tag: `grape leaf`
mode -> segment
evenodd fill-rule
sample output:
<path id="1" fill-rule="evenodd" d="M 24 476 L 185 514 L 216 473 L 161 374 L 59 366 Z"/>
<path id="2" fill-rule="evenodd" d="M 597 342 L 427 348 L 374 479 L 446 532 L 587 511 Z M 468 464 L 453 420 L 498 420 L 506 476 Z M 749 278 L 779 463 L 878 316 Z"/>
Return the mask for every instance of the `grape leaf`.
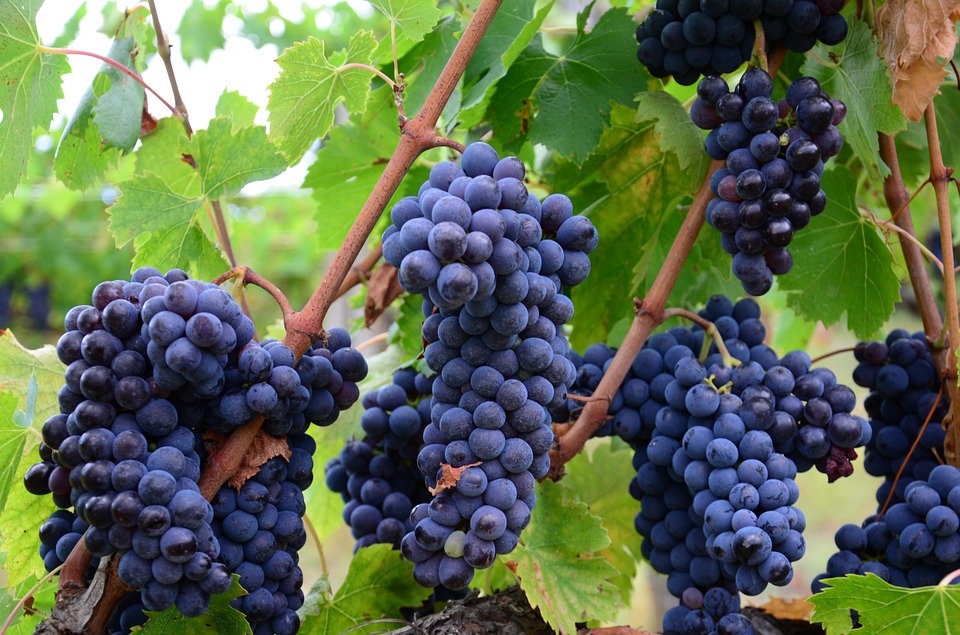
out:
<path id="1" fill-rule="evenodd" d="M 215 117 L 232 118 L 233 122 L 234 130 L 254 125 L 255 118 L 258 112 L 259 108 L 245 97 L 237 91 L 225 90 L 221 95 L 215 107 Z"/>
<path id="2" fill-rule="evenodd" d="M 17 411 L 17 397 L 7 392 L 0 392 L 0 509 L 3 509 L 12 486 L 20 486 L 13 479 L 22 457 L 32 416 L 22 410 Z M 28 406 L 32 412 L 35 405 L 36 393 L 36 380 L 31 376 L 32 400 L 28 397 Z"/>
<path id="3" fill-rule="evenodd" d="M 136 251 L 131 270 L 144 266 L 153 266 L 162 269 L 177 267 L 186 269 L 194 279 L 212 280 L 228 269 L 230 265 L 221 251 L 199 226 L 195 221 L 181 229 L 177 228 L 164 232 L 154 232 L 145 236 L 138 236 L 134 243 Z"/>
<path id="4" fill-rule="evenodd" d="M 320 249 L 336 249 L 342 241 L 396 149 L 399 132 L 396 110 L 393 104 L 392 93 L 382 89 L 372 94 L 370 104 L 362 114 L 355 114 L 345 123 L 334 128 L 317 153 L 317 159 L 309 166 L 303 187 L 312 188 L 317 205 L 316 219 L 323 230 L 315 239 Z M 424 167 L 415 167 L 410 170 L 392 201 L 417 192 L 420 184 L 428 178 L 428 173 Z M 389 214 L 389 204 L 385 213 Z"/>
<path id="5" fill-rule="evenodd" d="M 656 121 L 656 133 L 660 136 L 661 152 L 675 152 L 678 156 L 681 168 L 685 170 L 690 169 L 693 175 L 704 175 L 711 159 L 705 153 L 703 136 L 691 120 L 689 114 L 677 98 L 666 92 L 653 91 L 641 93 L 637 98 L 638 106 L 637 121 Z"/>
<path id="6" fill-rule="evenodd" d="M 942 585 L 910 589 L 891 585 L 871 572 L 865 576 L 853 575 L 822 580 L 829 587 L 807 599 L 816 607 L 810 622 L 822 624 L 829 635 L 845 635 L 852 631 L 864 635 L 884 633 L 935 633 L 945 635 L 960 633 L 960 589 L 954 586 Z M 854 631 L 850 611 L 858 611 L 860 627 Z"/>
<path id="7" fill-rule="evenodd" d="M 561 633 L 573 635 L 578 631 L 576 623 L 591 620 L 610 620 L 616 615 L 619 591 L 613 582 L 620 573 L 598 553 L 610 546 L 611 541 L 599 518 L 590 514 L 585 504 L 570 500 L 570 489 L 547 479 L 537 485 L 537 504 L 533 511 L 531 522 L 521 536 L 522 547 L 517 550 L 512 558 L 516 563 L 516 574 L 531 606 L 539 609 L 544 620 Z"/>
<path id="8" fill-rule="evenodd" d="M 564 484 L 570 487 L 577 500 L 587 505 L 589 512 L 600 517 L 603 526 L 610 536 L 611 544 L 599 552 L 621 574 L 613 580 L 620 592 L 623 604 L 629 604 L 632 594 L 632 585 L 640 555 L 640 537 L 635 528 L 634 520 L 640 506 L 634 503 L 627 492 L 627 485 L 636 475 L 631 462 L 632 450 L 624 447 L 615 448 L 610 442 L 601 442 L 593 447 L 590 452 L 582 452 L 567 464 Z"/>
<path id="9" fill-rule="evenodd" d="M 97 184 L 110 164 L 116 161 L 119 156 L 117 149 L 131 150 L 140 136 L 141 120 L 144 97 L 144 88 L 115 68 L 104 63 L 81 98 L 73 115 L 64 127 L 55 156 L 54 167 L 58 180 L 75 189 L 85 190 Z M 121 37 L 114 40 L 107 57 L 132 68 L 136 50 L 134 37 Z M 108 105 L 97 111 L 101 99 Z M 103 132 L 98 128 L 104 122 L 108 126 Z"/>
<path id="10" fill-rule="evenodd" d="M 348 49 L 327 57 L 324 50 L 324 43 L 312 37 L 287 49 L 276 61 L 281 69 L 279 77 L 271 84 L 268 104 L 271 140 L 292 163 L 298 160 L 307 150 L 316 138 L 326 135 L 334 122 L 334 108 L 341 103 L 352 113 L 361 113 L 365 107 L 370 88 L 371 73 L 361 68 L 340 68 L 349 63 L 369 64 L 377 42 L 372 32 L 361 31 L 351 37 Z"/>
<path id="11" fill-rule="evenodd" d="M 61 32 L 53 42 L 51 46 L 60 48 L 65 47 L 75 39 L 78 33 L 80 24 L 87 13 L 87 6 L 86 2 L 82 2 L 78 7 L 74 14 L 66 21 Z"/>
<path id="12" fill-rule="evenodd" d="M 154 635 L 168 635 L 172 633 L 179 635 L 209 635 L 209 633 L 228 633 L 232 635 L 251 635 L 252 631 L 249 623 L 241 612 L 229 605 L 231 600 L 247 593 L 239 584 L 239 575 L 233 574 L 233 581 L 229 590 L 225 593 L 211 596 L 210 605 L 207 611 L 196 617 L 185 617 L 173 606 L 162 612 L 144 611 L 149 618 L 144 625 L 135 627 L 131 630 L 131 634 Z"/>
<path id="13" fill-rule="evenodd" d="M 389 343 L 399 345 L 407 359 L 415 359 L 424 351 L 421 329 L 424 319 L 422 308 L 422 297 L 416 294 L 405 294 L 400 301 L 395 321 L 389 328 Z"/>
<path id="14" fill-rule="evenodd" d="M 38 533 L 40 526 L 56 508 L 50 496 L 35 496 L 20 485 L 10 488 L 5 506 L 0 514 L 0 551 L 7 554 L 3 567 L 9 580 L 20 581 L 32 576 L 39 578 L 46 574 L 42 559 L 38 555 L 37 549 L 39 544 Z M 30 458 L 39 443 L 33 435 L 28 435 L 13 478 L 13 483 L 22 483 L 27 470 L 35 461 Z"/>
<path id="15" fill-rule="evenodd" d="M 960 0 L 941 0 L 937 2 L 927 2 L 923 0 L 890 0 L 877 10 L 876 20 L 882 46 L 882 52 L 893 80 L 893 101 L 911 121 L 918 121 L 939 91 L 942 81 L 948 73 L 944 62 L 953 56 L 958 42 L 955 23 L 960 19 Z"/>
<path id="16" fill-rule="evenodd" d="M 845 312 L 848 328 L 858 337 L 866 339 L 875 334 L 893 312 L 895 303 L 899 301 L 900 278 L 894 268 L 894 260 L 889 248 L 875 226 L 859 212 L 855 199 L 857 180 L 846 167 L 838 166 L 823 175 L 822 186 L 829 200 L 826 210 L 812 220 L 810 226 L 799 232 L 789 248 L 794 259 L 794 268 L 790 273 L 778 278 L 778 287 L 788 293 L 788 306 L 811 321 L 819 320 L 828 326 L 839 321 Z"/>
<path id="17" fill-rule="evenodd" d="M 349 631 L 357 634 L 377 632 L 383 630 L 383 624 L 366 624 L 380 618 L 401 618 L 400 607 L 417 607 L 432 594 L 432 590 L 418 585 L 412 581 L 412 563 L 403 559 L 399 552 L 384 544 L 376 544 L 357 551 L 352 560 L 346 578 L 334 595 L 325 575 L 312 587 L 300 611 L 302 625 L 299 632 L 303 635 L 334 635 Z"/>
<path id="18" fill-rule="evenodd" d="M 456 33 L 460 28 L 454 16 L 447 16 L 419 43 L 415 46 L 400 61 L 401 68 L 409 69 L 408 74 L 407 87 L 404 92 L 404 105 L 407 114 L 417 113 L 422 107 L 430 91 L 434 86 L 458 41 Z"/>
<path id="19" fill-rule="evenodd" d="M 176 31 L 180 38 L 180 53 L 188 63 L 198 59 L 208 61 L 212 52 L 217 49 L 225 47 L 225 40 L 222 29 L 222 24 L 226 16 L 226 8 L 230 4 L 228 0 L 220 0 L 211 7 L 203 0 L 193 0 L 185 11 Z"/>
<path id="20" fill-rule="evenodd" d="M 33 145 L 31 131 L 35 128 L 47 129 L 56 110 L 56 101 L 62 97 L 61 76 L 70 71 L 65 56 L 43 53 L 39 50 L 40 42 L 35 23 L 36 14 L 43 0 L 0 0 L 0 200 L 14 191 L 27 168 L 27 164 Z"/>
<path id="21" fill-rule="evenodd" d="M 12 331 L 0 329 L 0 389 L 18 396 L 17 409 L 32 414 L 30 425 L 39 430 L 43 422 L 52 415 L 59 413 L 57 394 L 62 384 L 65 367 L 57 357 L 55 347 L 47 345 L 35 350 L 26 349 L 17 340 Z M 32 407 L 29 398 L 31 381 L 36 383 L 36 403 Z"/>
<path id="22" fill-rule="evenodd" d="M 852 22 L 848 36 L 842 44 L 828 49 L 822 45 L 815 47 L 813 53 L 816 57 L 807 57 L 802 69 L 803 73 L 817 79 L 833 99 L 839 99 L 846 104 L 848 113 L 845 120 L 839 127 L 846 141 L 867 168 L 876 167 L 882 176 L 889 175 L 889 169 L 879 158 L 878 131 L 890 134 L 905 128 L 906 122 L 900 110 L 891 103 L 892 88 L 889 75 L 884 71 L 883 63 L 877 55 L 877 43 L 873 38 L 870 28 L 862 21 L 857 20 Z M 824 64 L 820 60 L 833 60 Z"/>
<path id="23" fill-rule="evenodd" d="M 437 7 L 435 0 L 370 0 L 371 4 L 388 18 L 405 37 L 414 42 L 420 41 L 429 33 L 440 18 L 441 12 Z"/>
<path id="24" fill-rule="evenodd" d="M 554 0 L 550 0 L 534 13 L 537 0 L 517 0 L 500 8 L 464 72 L 464 89 L 459 117 L 464 126 L 473 127 L 481 122 L 494 85 L 501 79 L 537 33 L 554 4 Z"/>
<path id="25" fill-rule="evenodd" d="M 899 164 L 907 187 L 912 189 L 929 176 L 929 159 L 925 126 L 923 122 L 915 122 L 909 124 L 906 130 L 896 135 Z M 944 164 L 948 166 L 960 166 L 960 90 L 945 90 L 934 99 L 941 148 Z M 921 209 L 914 206 L 914 215 Z"/>
<path id="26" fill-rule="evenodd" d="M 575 175 L 578 180 L 575 187 L 582 188 L 593 182 L 604 183 L 603 193 L 585 198 L 593 202 L 590 208 L 576 212 L 588 214 L 598 229 L 601 247 L 591 254 L 591 279 L 603 280 L 603 284 L 585 284 L 574 288 L 572 298 L 577 309 L 573 319 L 572 344 L 581 350 L 591 343 L 603 339 L 611 326 L 621 318 L 633 315 L 632 297 L 641 287 L 654 263 L 649 247 L 657 243 L 664 224 L 671 217 L 683 217 L 677 203 L 699 185 L 700 175 L 682 171 L 675 153 L 664 154 L 660 150 L 660 141 L 653 122 L 636 123 L 634 109 L 616 104 L 611 115 L 611 127 L 605 131 L 596 152 Z"/>
<path id="27" fill-rule="evenodd" d="M 197 131 L 191 140 L 182 146 L 182 151 L 193 158 L 199 175 L 202 194 L 210 201 L 237 194 L 243 186 L 250 182 L 267 179 L 277 175 L 287 166 L 287 162 L 268 139 L 264 126 L 237 127 L 232 117 L 218 117 L 210 121 L 207 129 Z"/>
<path id="28" fill-rule="evenodd" d="M 635 60 L 634 24 L 625 11 L 614 9 L 605 13 L 589 34 L 581 31 L 569 47 L 557 57 L 543 47 L 541 36 L 537 35 L 510 68 L 503 80 L 498 82 L 489 113 L 496 139 L 504 150 L 515 152 L 526 142 L 539 143 L 579 162 L 583 161 L 596 146 L 607 123 L 611 107 L 610 102 L 631 103 L 637 93 L 644 89 L 646 72 Z"/>

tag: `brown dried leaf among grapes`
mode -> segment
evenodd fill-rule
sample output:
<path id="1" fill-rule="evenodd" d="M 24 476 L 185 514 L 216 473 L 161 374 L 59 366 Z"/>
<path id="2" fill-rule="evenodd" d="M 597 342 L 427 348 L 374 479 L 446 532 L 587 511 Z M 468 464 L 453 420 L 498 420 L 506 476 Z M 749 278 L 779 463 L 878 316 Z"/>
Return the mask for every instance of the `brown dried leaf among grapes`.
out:
<path id="1" fill-rule="evenodd" d="M 946 61 L 952 58 L 958 39 L 954 25 L 960 18 L 960 0 L 890 0 L 877 10 L 877 21 L 881 43 L 881 50 L 890 71 L 894 84 L 893 100 L 910 121 L 919 121 L 939 90 L 947 71 L 945 67 Z"/>
<path id="2" fill-rule="evenodd" d="M 441 464 L 442 475 L 435 488 L 428 488 L 430 493 L 435 496 L 443 490 L 450 489 L 455 487 L 462 473 L 468 468 L 472 467 L 481 466 L 480 462 L 468 464 L 459 467 L 453 467 L 448 464 Z"/>

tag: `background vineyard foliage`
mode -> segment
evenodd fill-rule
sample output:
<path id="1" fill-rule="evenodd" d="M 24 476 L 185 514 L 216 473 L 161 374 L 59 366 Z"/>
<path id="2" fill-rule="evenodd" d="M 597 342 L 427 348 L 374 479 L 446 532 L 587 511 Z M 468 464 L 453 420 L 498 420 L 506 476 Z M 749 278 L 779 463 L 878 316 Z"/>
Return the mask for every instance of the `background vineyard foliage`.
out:
<path id="1" fill-rule="evenodd" d="M 182 88 L 197 136 L 191 141 L 152 95 L 146 101 L 159 126 L 135 146 L 121 142 L 119 111 L 98 117 L 76 110 L 79 92 L 59 101 L 58 77 L 69 70 L 63 57 L 36 53 L 45 66 L 0 71 L 41 89 L 26 121 L 18 119 L 0 92 L 0 132 L 23 123 L 34 129 L 33 144 L 5 143 L 0 161 L 0 328 L 9 329 L 0 341 L 0 387 L 18 397 L 0 411 L 23 411 L 17 423 L 39 425 L 55 405 L 57 362 L 47 349 L 25 351 L 56 340 L 64 310 L 85 300 L 97 281 L 123 276 L 133 263 L 183 267 L 199 278 L 212 279 L 229 266 L 215 243 L 203 204 L 222 198 L 237 259 L 277 283 L 298 308 L 307 298 L 396 146 L 396 113 L 389 87 L 365 74 L 350 75 L 360 94 L 329 110 L 327 125 L 314 127 L 320 139 L 286 132 L 267 111 L 268 85 L 190 82 L 230 62 L 224 51 L 239 46 L 269 60 L 310 36 L 322 41 L 328 59 L 369 61 L 391 75 L 390 19 L 363 2 L 306 3 L 295 12 L 284 2 L 193 1 L 160 10 L 166 13 Z M 642 1 L 579 2 L 512 0 L 503 7 L 440 119 L 445 133 L 466 143 L 483 137 L 504 153 L 517 153 L 531 169 L 530 188 L 539 195 L 564 191 L 597 225 L 601 238 L 590 279 L 575 291 L 572 343 L 579 350 L 599 340 L 616 347 L 630 323 L 633 295 L 642 297 L 659 269 L 708 164 L 700 135 L 685 114 L 695 89 L 653 79 L 636 63 L 633 14 L 653 3 Z M 824 182 L 832 203 L 817 223 L 833 223 L 831 232 L 806 231 L 792 247 L 797 264 L 762 301 L 776 350 L 805 348 L 815 355 L 879 333 L 888 325 L 918 327 L 909 299 L 893 314 L 905 273 L 900 254 L 861 212 L 886 214 L 881 181 L 887 170 L 878 157 L 875 131 L 895 133 L 907 187 L 913 191 L 928 175 L 924 129 L 889 104 L 892 84 L 866 24 L 853 18 L 854 2 L 843 11 L 852 23 L 846 43 L 787 57 L 777 78 L 776 93 L 801 74 L 815 75 L 851 110 L 841 129 L 848 141 Z M 30 463 L 37 440 L 4 416 L 0 489 L 9 509 L 27 508 L 25 515 L 0 514 L 7 589 L 0 604 L 8 608 L 43 574 L 36 550 L 36 527 L 48 512 L 14 485 Z M 46 45 L 65 46 L 98 30 L 97 51 L 106 54 L 115 38 L 129 37 L 139 52 L 128 61 L 165 95 L 166 84 L 147 10 L 141 6 L 124 18 L 125 3 L 79 2 L 68 20 L 60 7 L 43 6 L 37 18 Z M 424 15 L 397 21 L 399 69 L 406 74 L 405 112 L 418 112 L 478 1 L 415 2 Z M 861 472 L 828 490 L 815 473 L 801 479 L 810 547 L 789 592 L 802 596 L 832 550 L 831 535 L 842 522 L 857 522 L 869 512 L 874 481 Z M 624 486 L 630 475 L 629 452 L 610 453 L 605 443 L 570 465 L 566 496 L 591 505 L 617 547 L 640 553 L 631 514 L 606 514 L 613 507 L 634 505 Z M 714 233 L 702 231 L 668 304 L 696 308 L 713 294 L 742 295 Z M 419 355 L 419 299 L 404 296 L 374 329 L 390 328 L 389 349 L 372 357 L 367 389 L 386 382 L 393 368 Z M 647 599 L 660 588 L 646 564 L 609 559 L 621 572 L 622 608 L 604 607 L 597 612 L 609 621 L 658 629 L 660 608 Z M 327 549 L 331 589 L 338 589 L 349 565 L 350 538 L 340 519 L 338 498 L 316 485 L 308 493 L 309 512 Z M 936 104 L 946 165 L 960 166 L 960 91 L 946 82 Z M 102 94 L 111 86 L 94 62 L 73 57 L 67 81 Z M 356 410 L 331 429 L 322 430 L 318 467 L 359 427 Z M 612 502 L 590 483 L 600 461 L 616 461 L 624 484 Z M 418 159 L 396 197 L 415 192 L 431 165 L 456 153 L 439 148 Z M 180 161 L 155 161 L 177 147 L 211 157 L 206 182 Z M 935 234 L 936 213 L 929 187 L 912 206 L 921 235 Z M 263 294 L 249 293 L 258 328 L 276 333 L 277 310 Z M 144 211 L 160 205 L 158 189 L 182 203 L 181 214 L 146 227 Z M 357 329 L 366 290 L 363 286 L 334 314 Z M 45 585 L 21 627 L 26 633 L 52 605 L 52 585 Z M 193 245 L 176 253 L 154 242 L 160 233 L 182 224 L 179 237 Z M 29 7 L 28 43 L 38 2 L 0 1 L 4 23 L 16 4 Z M 320 577 L 319 559 L 306 548 L 307 586 Z M 853 360 L 839 357 L 830 363 L 840 377 L 849 376 Z M 31 374 L 37 379 L 37 395 L 27 394 Z M 273 88 L 273 100 L 283 96 L 283 82 Z M 385 217 L 368 244 L 376 245 Z M 864 287 L 865 275 L 878 284 Z"/>

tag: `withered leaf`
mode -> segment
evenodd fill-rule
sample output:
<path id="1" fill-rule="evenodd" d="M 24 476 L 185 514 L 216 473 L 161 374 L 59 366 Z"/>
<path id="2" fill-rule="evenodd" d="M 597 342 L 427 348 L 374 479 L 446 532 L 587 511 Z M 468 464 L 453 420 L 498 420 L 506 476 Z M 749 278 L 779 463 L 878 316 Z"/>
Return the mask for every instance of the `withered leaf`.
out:
<path id="1" fill-rule="evenodd" d="M 459 467 L 453 467 L 447 464 L 441 464 L 442 475 L 435 488 L 429 488 L 430 493 L 434 496 L 443 490 L 450 489 L 456 486 L 461 474 L 468 468 L 481 465 L 480 461 Z"/>
<path id="2" fill-rule="evenodd" d="M 368 295 L 364 306 L 365 326 L 370 327 L 390 305 L 398 297 L 403 293 L 403 289 L 399 282 L 396 268 L 384 262 L 373 273 L 368 284 Z"/>

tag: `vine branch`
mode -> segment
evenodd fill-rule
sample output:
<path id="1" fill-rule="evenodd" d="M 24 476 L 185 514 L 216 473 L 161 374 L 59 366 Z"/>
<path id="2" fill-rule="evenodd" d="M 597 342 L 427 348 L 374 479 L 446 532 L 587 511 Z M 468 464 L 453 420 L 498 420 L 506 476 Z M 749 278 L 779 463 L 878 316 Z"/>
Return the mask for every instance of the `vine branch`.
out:
<path id="1" fill-rule="evenodd" d="M 375 266 L 382 256 L 382 243 L 373 248 L 361 262 L 351 267 L 340 287 L 336 295 L 335 300 L 346 294 L 349 290 L 360 283 L 368 281 Z"/>
<path id="2" fill-rule="evenodd" d="M 891 220 L 909 235 L 916 237 L 910 206 L 911 197 L 903 181 L 895 141 L 892 136 L 879 133 L 879 155 L 891 171 L 884 181 L 884 196 L 891 213 Z M 914 242 L 900 241 L 901 246 L 911 283 L 919 307 L 926 337 L 932 342 L 937 338 L 943 329 L 943 324 L 938 306 L 932 290 L 927 270 L 920 250 Z"/>
<path id="3" fill-rule="evenodd" d="M 947 426 L 947 434 L 945 444 L 946 459 L 951 465 L 958 466 L 957 448 L 960 441 L 960 421 L 957 421 L 958 408 L 960 408 L 960 389 L 957 385 L 957 346 L 960 341 L 960 317 L 958 313 L 956 276 L 952 273 L 955 268 L 949 199 L 949 189 L 951 173 L 944 165 L 937 126 L 936 113 L 932 103 L 923 114 L 930 160 L 930 179 L 934 187 L 940 231 L 940 236 L 944 270 L 944 286 L 946 319 L 945 319 L 948 336 L 942 373 L 946 387 L 949 404 L 949 409 L 944 422 Z"/>
<path id="4" fill-rule="evenodd" d="M 158 50 L 158 54 L 163 62 L 174 97 L 175 106 L 188 136 L 192 136 L 193 132 L 189 119 L 188 112 L 182 98 L 176 78 L 172 63 L 169 43 L 164 35 L 156 7 L 155 0 L 148 0 L 149 6 L 156 35 Z"/>
<path id="5" fill-rule="evenodd" d="M 501 5 L 503 0 L 482 0 L 426 100 L 420 113 L 403 127 L 397 148 L 310 299 L 301 311 L 295 312 L 285 321 L 287 333 L 284 342 L 299 357 L 322 336 L 324 317 L 331 304 L 340 295 L 340 290 L 358 255 L 383 211 L 411 165 L 421 153 L 438 145 L 436 126 L 439 117 L 482 38 Z M 235 471 L 263 423 L 263 417 L 259 417 L 233 432 L 226 441 L 210 458 L 210 469 L 205 468 L 200 481 L 201 491 L 208 500 Z"/>
<path id="6" fill-rule="evenodd" d="M 576 421 L 556 442 L 555 448 L 551 452 L 551 466 L 548 477 L 557 480 L 562 474 L 564 464 L 578 454 L 597 429 L 603 425 L 607 412 L 607 401 L 603 398 L 614 394 L 622 383 L 633 361 L 651 333 L 664 319 L 664 310 L 671 291 L 705 221 L 705 209 L 713 194 L 710 185 L 710 176 L 723 166 L 725 162 L 716 160 L 712 163 L 669 251 L 670 256 L 658 273 L 646 297 L 642 300 L 636 300 L 635 318 L 623 342 L 616 353 L 594 393 L 595 399 L 586 403 Z"/>

